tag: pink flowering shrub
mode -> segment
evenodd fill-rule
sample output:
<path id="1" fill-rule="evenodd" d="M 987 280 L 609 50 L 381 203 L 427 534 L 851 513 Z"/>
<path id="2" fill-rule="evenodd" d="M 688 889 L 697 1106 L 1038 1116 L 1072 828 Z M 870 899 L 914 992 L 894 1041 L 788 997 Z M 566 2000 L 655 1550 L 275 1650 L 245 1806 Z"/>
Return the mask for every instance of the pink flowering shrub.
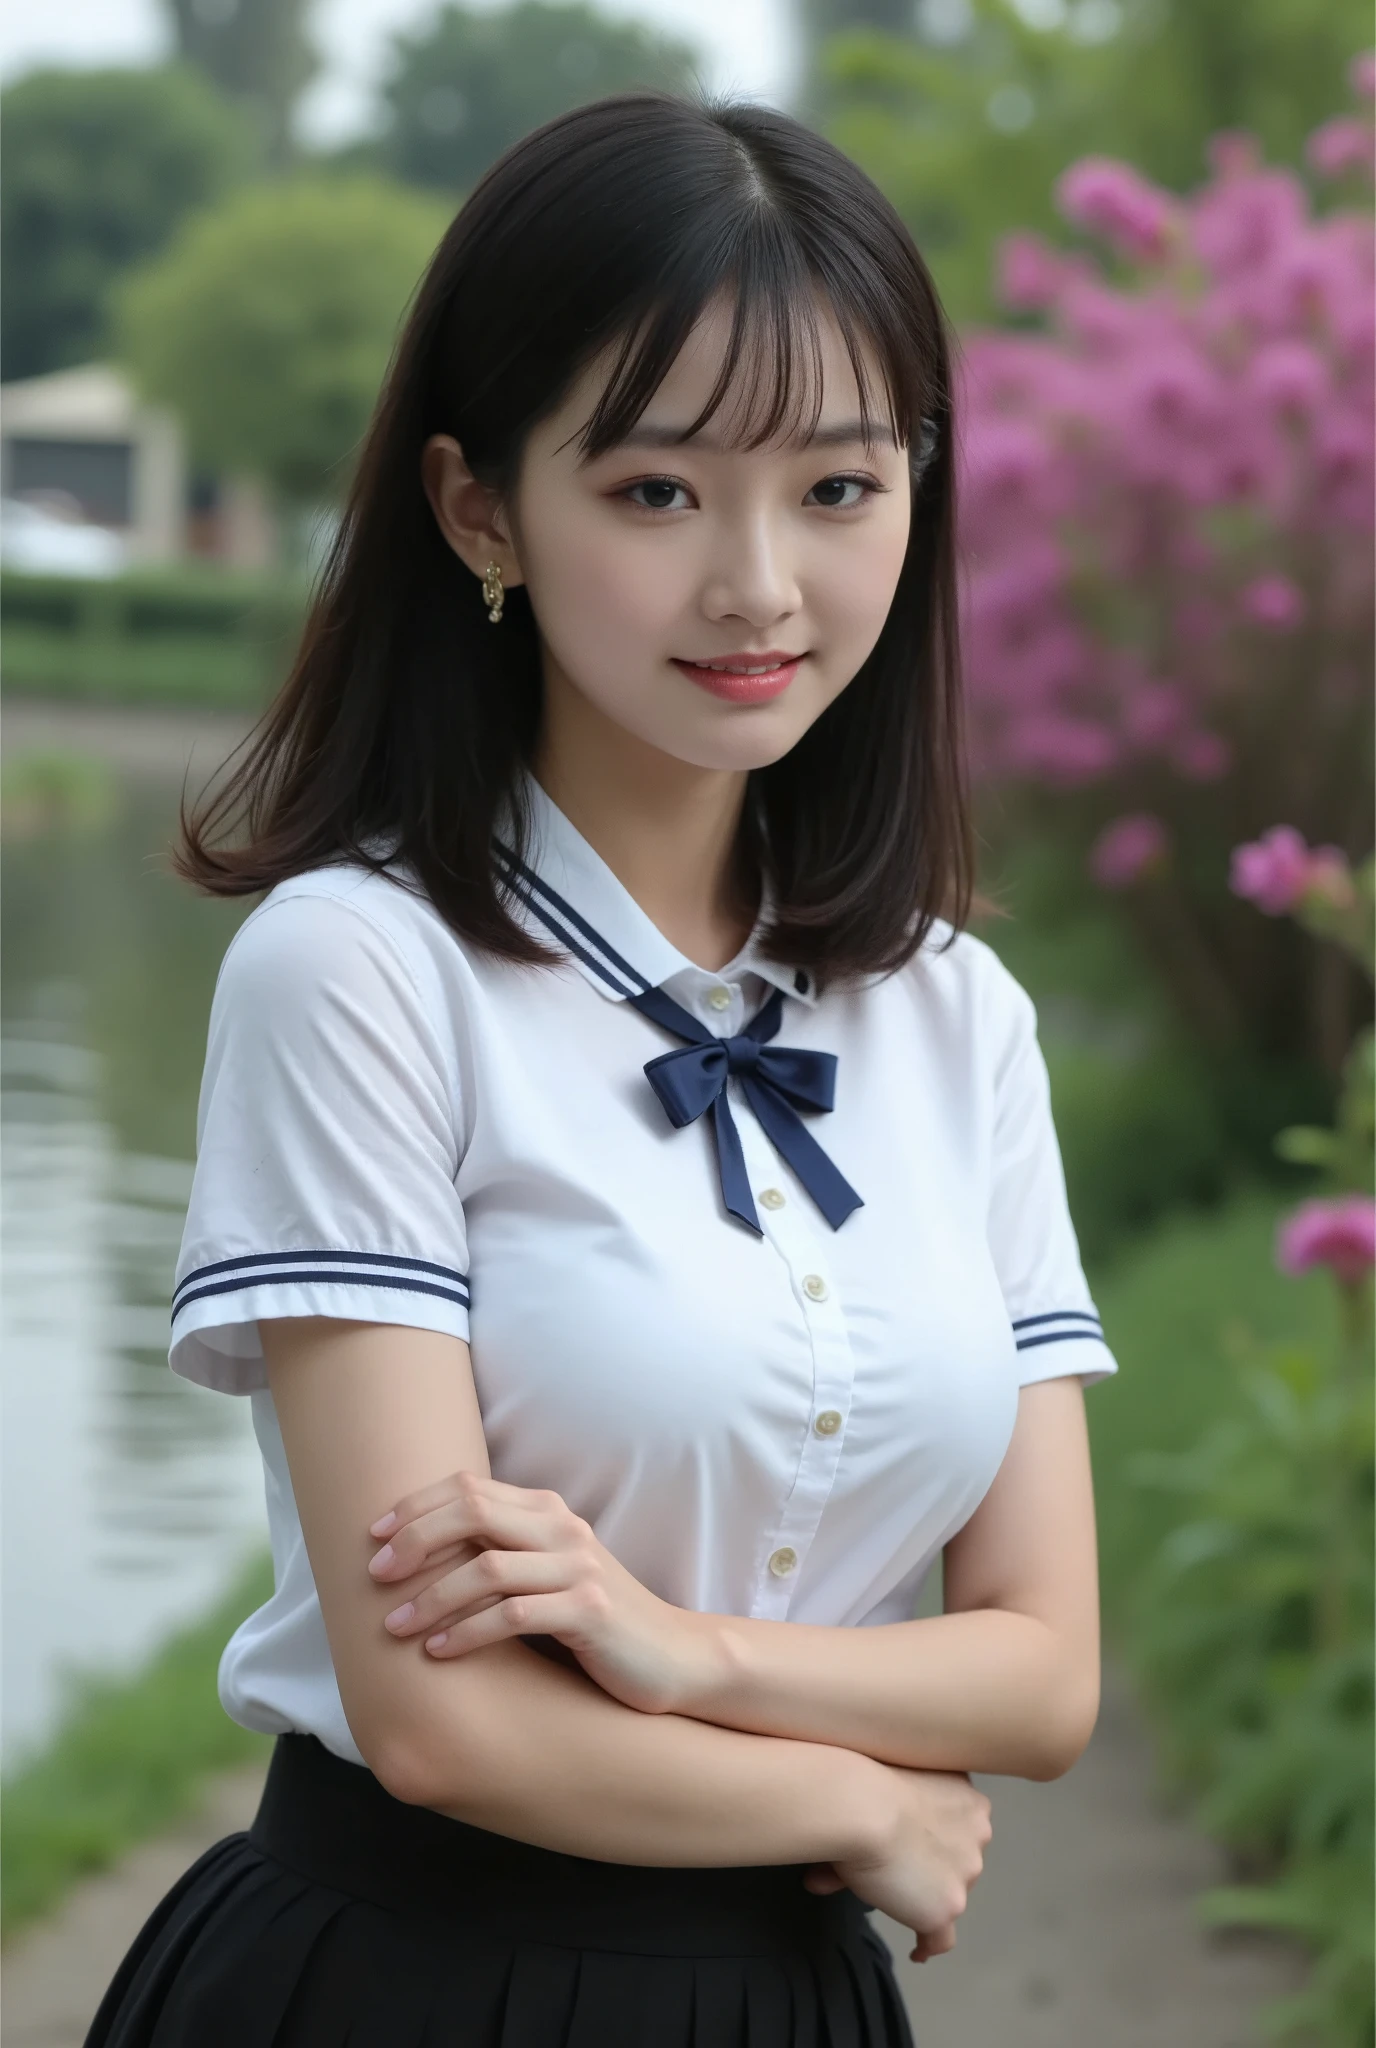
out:
<path id="1" fill-rule="evenodd" d="M 1155 187 L 1127 165 L 1096 157 L 1070 166 L 1056 189 L 1061 210 L 1103 253 L 1059 250 L 1032 236 L 1012 235 L 1000 250 L 1000 294 L 1023 326 L 964 338 L 961 485 L 962 595 L 972 766 L 1012 823 L 1055 809 L 1058 831 L 1078 838 L 1094 877 L 1135 920 L 1186 1014 L 1219 1051 L 1267 1029 L 1335 1071 L 1362 997 L 1343 960 L 1327 968 L 1350 982 L 1342 999 L 1297 1004 L 1285 996 L 1309 957 L 1296 931 L 1258 931 L 1219 883 L 1227 848 L 1282 816 L 1308 838 L 1340 839 L 1353 859 L 1370 843 L 1374 494 L 1376 490 L 1376 274 L 1370 213 L 1349 202 L 1317 213 L 1297 172 L 1263 165 L 1249 137 L 1226 133 L 1211 144 L 1211 180 L 1186 198 Z M 1371 126 L 1366 112 L 1318 130 L 1307 155 L 1315 179 L 1371 173 Z M 1354 90 L 1371 96 L 1373 60 L 1353 64 Z"/>

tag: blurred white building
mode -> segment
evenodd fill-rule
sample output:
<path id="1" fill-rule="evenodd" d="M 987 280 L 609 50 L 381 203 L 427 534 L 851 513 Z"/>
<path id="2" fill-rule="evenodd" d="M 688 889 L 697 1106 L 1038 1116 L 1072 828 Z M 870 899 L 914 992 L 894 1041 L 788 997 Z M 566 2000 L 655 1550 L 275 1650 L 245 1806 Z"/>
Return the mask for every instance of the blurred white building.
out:
<path id="1" fill-rule="evenodd" d="M 276 539 L 263 491 L 251 480 L 208 479 L 191 473 L 179 424 L 171 413 L 141 401 L 117 366 L 96 363 L 0 385 L 0 486 L 9 516 L 0 525 L 0 549 L 16 567 L 82 570 L 78 563 L 155 564 L 199 556 L 241 567 L 265 567 L 273 557 Z"/>

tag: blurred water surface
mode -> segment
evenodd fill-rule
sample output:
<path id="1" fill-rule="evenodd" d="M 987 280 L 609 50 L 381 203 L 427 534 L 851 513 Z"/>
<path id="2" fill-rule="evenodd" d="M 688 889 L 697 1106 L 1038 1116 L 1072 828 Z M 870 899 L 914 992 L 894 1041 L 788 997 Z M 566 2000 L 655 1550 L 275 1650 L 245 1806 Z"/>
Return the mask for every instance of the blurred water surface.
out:
<path id="1" fill-rule="evenodd" d="M 166 1366 L 170 1289 L 194 1155 L 196 1104 L 210 998 L 221 953 L 248 906 L 206 901 L 159 870 L 158 855 L 175 826 L 175 794 L 113 780 L 103 818 L 24 822 L 6 842 L 1 883 L 4 945 L 0 1056 L 3 1218 L 3 1350 L 0 1354 L 0 1419 L 3 1423 L 3 1760 L 7 1770 L 51 1736 L 66 1707 L 68 1672 L 129 1673 L 171 1629 L 200 1616 L 266 1535 L 260 1466 L 246 1405 L 178 1380 Z"/>

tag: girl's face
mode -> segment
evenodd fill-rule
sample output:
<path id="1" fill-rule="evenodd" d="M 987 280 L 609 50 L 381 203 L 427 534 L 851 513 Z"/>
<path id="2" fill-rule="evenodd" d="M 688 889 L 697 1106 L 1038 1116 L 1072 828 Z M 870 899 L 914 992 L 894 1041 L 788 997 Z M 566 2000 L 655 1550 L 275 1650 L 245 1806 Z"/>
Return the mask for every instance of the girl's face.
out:
<path id="1" fill-rule="evenodd" d="M 742 396 L 734 389 L 697 439 L 676 445 L 672 438 L 696 417 L 713 387 L 727 345 L 731 310 L 719 303 L 707 311 L 626 441 L 591 461 L 580 458 L 576 439 L 606 379 L 607 357 L 590 366 L 557 412 L 533 429 L 525 448 L 501 560 L 505 581 L 525 581 L 543 644 L 546 691 L 575 692 L 578 712 L 606 719 L 660 752 L 700 768 L 745 772 L 781 758 L 856 675 L 878 639 L 895 592 L 908 541 L 911 505 L 907 452 L 876 419 L 868 449 L 861 438 L 857 384 L 838 326 L 821 310 L 822 407 L 812 440 L 784 439 L 750 450 L 722 447 Z M 480 573 L 491 552 L 483 542 L 469 561 Z M 866 361 L 873 391 L 883 391 L 877 363 Z"/>

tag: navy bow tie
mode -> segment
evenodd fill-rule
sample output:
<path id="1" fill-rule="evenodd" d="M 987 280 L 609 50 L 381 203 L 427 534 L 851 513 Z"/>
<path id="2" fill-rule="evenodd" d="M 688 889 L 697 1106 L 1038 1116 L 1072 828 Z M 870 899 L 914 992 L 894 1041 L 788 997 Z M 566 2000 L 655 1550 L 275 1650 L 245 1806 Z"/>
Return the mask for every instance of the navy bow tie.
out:
<path id="1" fill-rule="evenodd" d="M 727 1210 L 758 1235 L 763 1235 L 752 1197 L 738 1132 L 729 1108 L 727 1080 L 735 1075 L 760 1124 L 835 1230 L 862 1201 L 806 1129 L 795 1105 L 820 1112 L 833 1108 L 837 1062 L 833 1054 L 771 1045 L 782 1019 L 783 991 L 776 989 L 740 1035 L 720 1039 L 659 988 L 653 988 L 625 997 L 642 1013 L 688 1043 L 647 1061 L 644 1071 L 676 1129 L 685 1127 L 711 1108 L 718 1154 L 722 1193 Z"/>

